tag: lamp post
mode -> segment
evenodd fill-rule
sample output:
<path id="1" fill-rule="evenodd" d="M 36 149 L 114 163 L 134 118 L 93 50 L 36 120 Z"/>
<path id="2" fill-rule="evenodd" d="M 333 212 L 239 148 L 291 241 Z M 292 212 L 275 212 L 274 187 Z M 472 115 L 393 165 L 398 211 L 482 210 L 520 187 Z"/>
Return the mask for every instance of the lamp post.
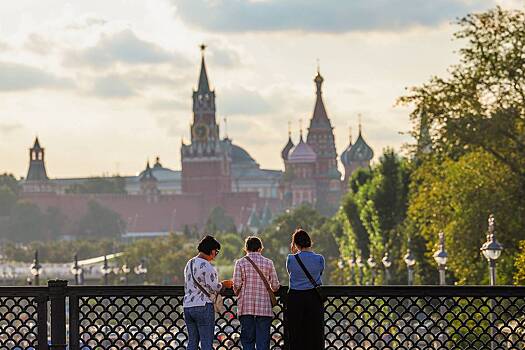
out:
<path id="1" fill-rule="evenodd" d="M 121 268 L 124 279 L 126 285 L 128 285 L 129 281 L 129 273 L 131 272 L 131 268 L 125 263 Z"/>
<path id="2" fill-rule="evenodd" d="M 148 270 L 147 269 L 144 258 L 142 258 L 140 264 L 134 267 L 134 273 L 138 275 L 140 279 L 142 284 L 146 283 L 145 282 L 145 277 Z"/>
<path id="3" fill-rule="evenodd" d="M 409 238 L 408 243 L 407 253 L 404 257 L 405 264 L 407 265 L 408 277 L 408 284 L 409 286 L 413 285 L 413 268 L 416 262 L 415 258 L 412 253 L 410 247 L 410 240 Z"/>
<path id="4" fill-rule="evenodd" d="M 352 252 L 351 257 L 348 261 L 348 264 L 350 268 L 350 279 L 351 283 L 355 283 L 355 269 L 356 261 L 355 252 Z"/>
<path id="5" fill-rule="evenodd" d="M 488 221 L 488 225 L 487 240 L 480 249 L 483 254 L 487 260 L 489 264 L 490 278 L 490 285 L 495 287 L 496 283 L 496 261 L 502 253 L 503 247 L 496 239 L 495 234 L 495 220 L 493 214 L 490 214 Z"/>
<path id="6" fill-rule="evenodd" d="M 108 285 L 108 277 L 112 270 L 108 265 L 107 257 L 108 256 L 104 255 L 104 260 L 102 268 L 101 266 L 101 271 L 103 275 L 104 283 L 104 285 Z"/>
<path id="7" fill-rule="evenodd" d="M 356 264 L 359 270 L 359 285 L 363 285 L 363 267 L 364 265 L 360 256 L 356 258 Z"/>
<path id="8" fill-rule="evenodd" d="M 446 266 L 448 255 L 445 250 L 444 233 L 440 231 L 439 236 L 439 247 L 437 251 L 432 255 L 434 259 L 438 265 L 439 273 L 439 283 L 441 286 L 446 285 L 446 280 L 445 276 Z"/>
<path id="9" fill-rule="evenodd" d="M 78 256 L 76 253 L 74 256 L 74 263 L 72 267 L 71 268 L 71 272 L 74 276 L 76 285 L 80 285 L 81 284 L 80 279 L 80 277 L 82 273 L 82 269 L 78 264 Z"/>
<path id="10" fill-rule="evenodd" d="M 30 271 L 34 278 L 34 285 L 38 286 L 39 284 L 39 279 L 40 275 L 42 272 L 42 267 L 39 262 L 38 254 L 38 250 L 36 250 L 35 253 L 33 263 L 30 268 Z"/>
<path id="11" fill-rule="evenodd" d="M 340 272 L 341 280 L 341 285 L 344 285 L 345 283 L 344 269 L 345 265 L 343 260 L 340 258 L 337 263 L 337 266 Z"/>
<path id="12" fill-rule="evenodd" d="M 377 264 L 372 254 L 367 260 L 367 262 L 371 272 L 371 285 L 373 286 L 375 283 L 375 276 L 376 272 L 375 269 L 377 265 Z"/>
<path id="13" fill-rule="evenodd" d="M 392 264 L 392 262 L 390 259 L 388 251 L 385 251 L 385 253 L 382 259 L 382 263 L 384 267 L 385 275 L 384 285 L 388 285 L 391 277 L 390 276 L 390 268 Z"/>

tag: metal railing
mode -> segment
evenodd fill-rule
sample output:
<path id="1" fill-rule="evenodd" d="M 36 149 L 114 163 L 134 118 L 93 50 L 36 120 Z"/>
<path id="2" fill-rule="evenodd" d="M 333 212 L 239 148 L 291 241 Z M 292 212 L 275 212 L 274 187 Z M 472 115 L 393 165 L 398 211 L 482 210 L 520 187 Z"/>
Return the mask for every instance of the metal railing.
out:
<path id="1" fill-rule="evenodd" d="M 344 287 L 328 286 L 323 288 L 329 300 L 325 303 L 325 349 L 525 349 L 525 287 L 448 287 L 426 286 Z M 0 349 L 66 349 L 77 350 L 100 349 L 186 349 L 187 337 L 182 308 L 183 286 L 69 286 L 63 281 L 49 281 L 48 287 L 0 287 Z M 236 299 L 230 291 L 225 293 L 226 312 L 216 317 L 214 348 L 219 349 L 240 349 L 240 324 L 236 316 Z M 275 306 L 271 332 L 271 349 L 288 349 L 285 314 L 285 287 L 278 292 L 279 305 Z"/>

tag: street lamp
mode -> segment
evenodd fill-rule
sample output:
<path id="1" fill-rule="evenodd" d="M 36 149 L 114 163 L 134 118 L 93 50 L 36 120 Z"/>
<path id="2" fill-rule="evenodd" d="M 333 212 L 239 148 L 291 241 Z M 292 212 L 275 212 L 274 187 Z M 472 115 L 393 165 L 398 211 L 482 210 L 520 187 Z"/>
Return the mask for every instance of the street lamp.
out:
<path id="1" fill-rule="evenodd" d="M 104 285 L 108 285 L 108 277 L 112 270 L 111 267 L 109 267 L 106 254 L 105 256 L 104 254 L 104 260 L 102 268 L 101 266 L 101 271 L 103 275 L 104 281 Z"/>
<path id="2" fill-rule="evenodd" d="M 385 251 L 385 253 L 382 259 L 382 263 L 384 267 L 385 271 L 385 279 L 384 284 L 387 285 L 389 284 L 390 278 L 390 268 L 392 264 L 392 262 L 390 259 L 388 251 Z"/>
<path id="3" fill-rule="evenodd" d="M 496 285 L 496 260 L 500 257 L 503 247 L 496 239 L 495 234 L 495 222 L 494 215 L 490 214 L 488 221 L 488 225 L 487 240 L 480 249 L 485 257 L 489 263 L 490 277 L 490 285 L 492 286 Z"/>
<path id="4" fill-rule="evenodd" d="M 351 283 L 355 283 L 355 273 L 356 259 L 355 252 L 352 252 L 351 257 L 348 261 L 348 264 L 350 268 L 350 279 Z"/>
<path id="5" fill-rule="evenodd" d="M 404 257 L 405 264 L 407 265 L 408 277 L 408 284 L 410 287 L 413 283 L 413 269 L 416 262 L 415 258 L 412 253 L 410 247 L 410 240 L 409 238 L 408 243 L 407 253 Z"/>
<path id="6" fill-rule="evenodd" d="M 142 282 L 143 283 L 145 283 L 145 277 L 148 270 L 147 269 L 144 258 L 142 258 L 140 264 L 134 267 L 134 273 L 137 274 Z"/>
<path id="7" fill-rule="evenodd" d="M 446 285 L 446 281 L 445 276 L 446 266 L 448 255 L 445 250 L 444 232 L 440 232 L 439 235 L 439 247 L 437 251 L 433 254 L 434 259 L 438 265 L 439 273 L 439 284 L 442 285 Z"/>
<path id="8" fill-rule="evenodd" d="M 71 268 L 71 272 L 74 276 L 76 285 L 80 285 L 80 277 L 82 273 L 82 269 L 78 264 L 78 256 L 76 253 L 74 256 L 74 263 L 72 267 Z"/>
<path id="9" fill-rule="evenodd" d="M 363 285 L 363 267 L 364 265 L 360 256 L 356 258 L 356 264 L 359 270 L 359 285 Z"/>
<path id="10" fill-rule="evenodd" d="M 124 279 L 126 285 L 128 285 L 129 281 L 129 274 L 131 271 L 131 269 L 126 263 L 121 267 Z"/>
<path id="11" fill-rule="evenodd" d="M 38 254 L 38 250 L 36 250 L 35 253 L 33 263 L 30 268 L 30 271 L 31 273 L 34 277 L 34 285 L 38 286 L 39 284 L 39 279 L 40 275 L 42 272 L 42 267 L 39 262 Z"/>
<path id="12" fill-rule="evenodd" d="M 377 265 L 377 264 L 372 254 L 367 260 L 368 265 L 371 271 L 371 285 L 373 286 L 375 283 L 375 272 L 376 274 L 375 268 Z"/>

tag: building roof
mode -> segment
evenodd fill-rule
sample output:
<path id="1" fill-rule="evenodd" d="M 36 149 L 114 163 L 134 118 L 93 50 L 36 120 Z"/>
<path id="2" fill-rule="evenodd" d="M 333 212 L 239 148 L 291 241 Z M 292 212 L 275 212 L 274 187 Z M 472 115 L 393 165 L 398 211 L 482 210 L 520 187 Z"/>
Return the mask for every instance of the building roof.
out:
<path id="1" fill-rule="evenodd" d="M 32 149 L 37 150 L 38 150 L 42 149 L 40 145 L 38 137 L 36 137 Z"/>
<path id="2" fill-rule="evenodd" d="M 151 167 L 150 166 L 149 161 L 147 161 L 146 169 L 141 173 L 140 177 L 140 181 L 157 181 L 157 179 L 154 175 Z"/>
<path id="3" fill-rule="evenodd" d="M 210 89 L 207 74 L 205 63 L 204 53 L 205 45 L 201 45 L 202 56 L 201 61 L 201 66 L 198 84 L 198 90 L 196 90 L 200 93 L 205 93 L 210 92 Z"/>
<path id="4" fill-rule="evenodd" d="M 322 84 L 324 79 L 318 70 L 316 77 L 315 75 L 314 81 L 316 85 L 316 100 L 314 108 L 313 115 L 310 122 L 310 128 L 331 128 L 331 124 L 327 115 L 327 114 L 322 97 Z"/>
<path id="5" fill-rule="evenodd" d="M 288 161 L 292 163 L 304 163 L 315 162 L 317 158 L 316 154 L 310 146 L 306 143 L 303 140 L 302 134 L 301 134 L 299 143 L 292 149 L 291 149 L 288 157 Z"/>
<path id="6" fill-rule="evenodd" d="M 232 163 L 237 164 L 250 164 L 257 165 L 256 161 L 253 158 L 245 149 L 232 143 L 231 146 L 231 151 Z"/>

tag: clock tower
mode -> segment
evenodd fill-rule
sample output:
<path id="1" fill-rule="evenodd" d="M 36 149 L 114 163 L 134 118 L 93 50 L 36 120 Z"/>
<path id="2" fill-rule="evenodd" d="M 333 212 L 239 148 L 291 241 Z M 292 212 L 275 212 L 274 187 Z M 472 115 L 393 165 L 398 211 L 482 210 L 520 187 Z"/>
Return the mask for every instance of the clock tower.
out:
<path id="1" fill-rule="evenodd" d="M 221 140 L 219 134 L 219 127 L 216 121 L 215 92 L 210 89 L 206 68 L 204 53 L 206 46 L 201 44 L 201 66 L 197 90 L 193 90 L 193 121 L 190 128 L 191 136 L 190 144 L 182 144 L 181 150 L 182 170 L 182 193 L 212 193 L 231 192 L 230 166 L 231 162 L 231 144 L 226 140 Z"/>

